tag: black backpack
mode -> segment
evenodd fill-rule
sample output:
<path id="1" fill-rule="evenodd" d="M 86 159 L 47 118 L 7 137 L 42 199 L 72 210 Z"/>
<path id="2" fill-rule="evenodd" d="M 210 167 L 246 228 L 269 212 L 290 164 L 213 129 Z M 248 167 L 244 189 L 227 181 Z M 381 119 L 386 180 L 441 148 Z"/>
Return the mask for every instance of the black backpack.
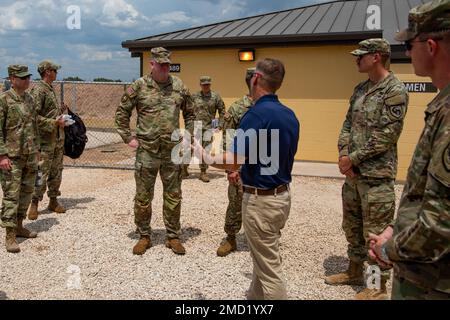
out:
<path id="1" fill-rule="evenodd" d="M 68 109 L 68 113 L 72 118 L 76 122 L 71 125 L 64 127 L 65 134 L 64 149 L 64 155 L 65 155 L 73 159 L 79 158 L 83 152 L 88 139 L 86 135 L 86 128 L 83 122 L 79 116 Z"/>

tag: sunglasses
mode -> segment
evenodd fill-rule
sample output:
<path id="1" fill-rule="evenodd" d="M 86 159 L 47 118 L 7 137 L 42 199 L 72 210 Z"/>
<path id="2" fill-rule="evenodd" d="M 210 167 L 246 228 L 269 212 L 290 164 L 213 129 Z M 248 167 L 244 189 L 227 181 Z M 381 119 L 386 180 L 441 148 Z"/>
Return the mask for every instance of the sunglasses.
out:
<path id="1" fill-rule="evenodd" d="M 443 38 L 428 38 L 424 40 L 415 40 L 417 41 L 409 40 L 405 41 L 404 44 L 405 48 L 407 51 L 411 51 L 413 47 L 413 43 L 424 42 L 428 42 L 426 41 L 431 40 L 438 41 L 443 40 Z"/>
<path id="2" fill-rule="evenodd" d="M 17 77 L 22 80 L 27 80 L 31 78 L 30 74 L 29 76 L 21 77 Z"/>

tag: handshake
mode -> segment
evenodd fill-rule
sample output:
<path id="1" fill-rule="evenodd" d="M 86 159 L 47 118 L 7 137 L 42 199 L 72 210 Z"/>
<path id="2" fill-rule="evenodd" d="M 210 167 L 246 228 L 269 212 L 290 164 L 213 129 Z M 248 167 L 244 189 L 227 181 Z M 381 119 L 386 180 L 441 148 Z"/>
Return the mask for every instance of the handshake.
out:
<path id="1" fill-rule="evenodd" d="M 75 120 L 73 120 L 71 115 L 65 114 L 57 118 L 57 121 L 64 124 L 64 126 L 69 126 L 75 123 Z"/>

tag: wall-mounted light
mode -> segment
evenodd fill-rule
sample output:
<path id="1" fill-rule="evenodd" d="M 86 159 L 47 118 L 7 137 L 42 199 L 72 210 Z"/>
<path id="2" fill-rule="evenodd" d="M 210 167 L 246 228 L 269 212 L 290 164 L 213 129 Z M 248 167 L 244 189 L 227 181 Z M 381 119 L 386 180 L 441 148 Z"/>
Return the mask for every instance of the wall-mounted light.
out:
<path id="1" fill-rule="evenodd" d="M 253 49 L 243 49 L 238 52 L 239 57 L 239 61 L 254 61 L 255 59 L 255 50 Z"/>

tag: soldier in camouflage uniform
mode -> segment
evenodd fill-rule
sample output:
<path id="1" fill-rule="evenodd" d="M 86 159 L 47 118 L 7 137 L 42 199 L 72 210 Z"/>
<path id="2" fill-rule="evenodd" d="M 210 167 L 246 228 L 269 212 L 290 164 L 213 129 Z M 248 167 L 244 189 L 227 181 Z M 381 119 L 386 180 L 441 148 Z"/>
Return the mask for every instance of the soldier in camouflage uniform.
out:
<path id="1" fill-rule="evenodd" d="M 137 148 L 135 168 L 136 192 L 134 203 L 135 224 L 140 235 L 140 239 L 133 249 L 134 254 L 143 255 L 151 245 L 150 235 L 151 231 L 150 224 L 152 213 L 151 203 L 154 195 L 154 185 L 159 171 L 163 185 L 163 217 L 167 232 L 166 246 L 171 249 L 177 254 L 184 254 L 185 250 L 179 239 L 180 232 L 181 194 L 181 166 L 172 162 L 171 151 L 180 142 L 171 140 L 172 133 L 179 128 L 179 117 L 182 110 L 186 129 L 192 134 L 194 117 L 192 98 L 188 89 L 179 78 L 169 74 L 170 60 L 170 52 L 160 47 L 151 49 L 152 58 L 151 62 L 152 72 L 132 83 L 123 96 L 117 110 L 115 119 L 117 130 L 124 142 L 133 148 Z M 137 124 L 136 137 L 132 136 L 130 129 L 130 118 L 134 108 L 137 112 Z"/>
<path id="2" fill-rule="evenodd" d="M 394 278 L 392 292 L 392 299 L 450 299 L 450 0 L 435 0 L 412 9 L 409 14 L 409 28 L 396 35 L 396 41 L 405 41 L 407 49 L 406 54 L 411 57 L 415 72 L 419 76 L 429 77 L 440 92 L 425 110 L 425 126 L 410 164 L 406 184 L 403 191 L 394 228 L 389 227 L 379 236 L 371 235 L 371 245 L 370 256 L 377 259 L 382 263 L 394 265 Z"/>
<path id="3" fill-rule="evenodd" d="M 49 61 L 42 61 L 38 66 L 38 71 L 42 79 L 31 89 L 31 93 L 37 105 L 38 123 L 41 144 L 40 148 L 41 150 L 39 168 L 42 174 L 42 184 L 36 186 L 33 194 L 32 201 L 28 210 L 28 218 L 35 221 L 38 217 L 38 203 L 42 200 L 48 184 L 48 196 L 50 200 L 48 207 L 49 210 L 57 213 L 65 213 L 65 208 L 58 203 L 57 198 L 60 194 L 60 187 L 62 179 L 64 148 L 64 121 L 57 121 L 62 115 L 66 108 L 64 103 L 60 104 L 57 99 L 52 83 L 56 80 L 57 72 L 61 67 Z"/>
<path id="4" fill-rule="evenodd" d="M 217 256 L 225 256 L 237 249 L 236 239 L 236 235 L 242 227 L 242 198 L 243 196 L 242 183 L 239 176 L 239 172 L 227 171 L 227 177 L 229 182 L 228 191 L 228 200 L 229 202 L 226 213 L 224 230 L 227 235 L 226 239 L 222 242 L 217 251 Z M 253 103 L 252 99 L 250 95 L 245 95 L 230 106 L 224 117 L 223 131 L 224 151 L 228 150 L 233 140 L 234 136 L 233 131 L 238 129 L 240 121 L 244 115 L 249 109 Z M 245 79 L 249 90 L 250 90 L 250 80 L 256 68 L 249 68 L 247 70 Z"/>
<path id="5" fill-rule="evenodd" d="M 223 100 L 217 92 L 211 90 L 211 77 L 207 76 L 202 76 L 200 79 L 200 85 L 202 90 L 192 95 L 194 106 L 196 121 L 201 121 L 202 125 L 202 144 L 205 149 L 207 145 L 212 144 L 212 139 L 205 139 L 205 132 L 210 131 L 211 133 L 212 125 L 212 120 L 214 120 L 217 112 L 219 115 L 219 129 L 221 129 L 223 125 L 223 117 L 225 113 L 225 106 Z M 208 165 L 204 163 L 199 164 L 201 171 L 199 179 L 204 182 L 210 182 L 209 178 L 206 172 Z M 187 178 L 189 175 L 188 170 L 188 165 L 183 165 L 183 178 Z"/>
<path id="6" fill-rule="evenodd" d="M 0 226 L 6 229 L 6 238 L 5 245 L 8 252 L 16 253 L 20 252 L 20 248 L 16 241 L 16 237 L 34 238 L 38 235 L 23 227 L 23 221 L 32 196 L 37 168 L 39 145 L 35 106 L 32 96 L 26 92 L 30 84 L 30 74 L 26 65 L 9 65 L 8 72 L 13 87 L 0 95 L 0 176 L 3 193 Z"/>
<path id="7" fill-rule="evenodd" d="M 355 89 L 350 101 L 350 106 L 343 125 L 338 142 L 339 154 L 339 166 L 341 173 L 347 177 L 342 189 L 343 211 L 343 227 L 348 243 L 349 268 L 346 272 L 332 275 L 325 279 L 326 283 L 332 285 L 354 284 L 363 285 L 363 263 L 368 259 L 367 255 L 369 244 L 369 233 L 381 233 L 394 218 L 395 202 L 394 183 L 397 171 L 397 143 L 403 127 L 403 121 L 407 111 L 408 95 L 405 86 L 387 68 L 390 56 L 390 44 L 384 39 L 368 39 L 359 43 L 359 49 L 350 52 L 357 57 L 357 64 L 360 72 L 368 74 L 369 79 L 359 84 Z M 382 271 L 381 287 L 377 289 L 366 288 L 356 295 L 356 299 L 387 299 L 386 282 L 389 277 L 389 268 Z M 369 259 L 368 265 L 376 264 L 375 260 Z"/>

